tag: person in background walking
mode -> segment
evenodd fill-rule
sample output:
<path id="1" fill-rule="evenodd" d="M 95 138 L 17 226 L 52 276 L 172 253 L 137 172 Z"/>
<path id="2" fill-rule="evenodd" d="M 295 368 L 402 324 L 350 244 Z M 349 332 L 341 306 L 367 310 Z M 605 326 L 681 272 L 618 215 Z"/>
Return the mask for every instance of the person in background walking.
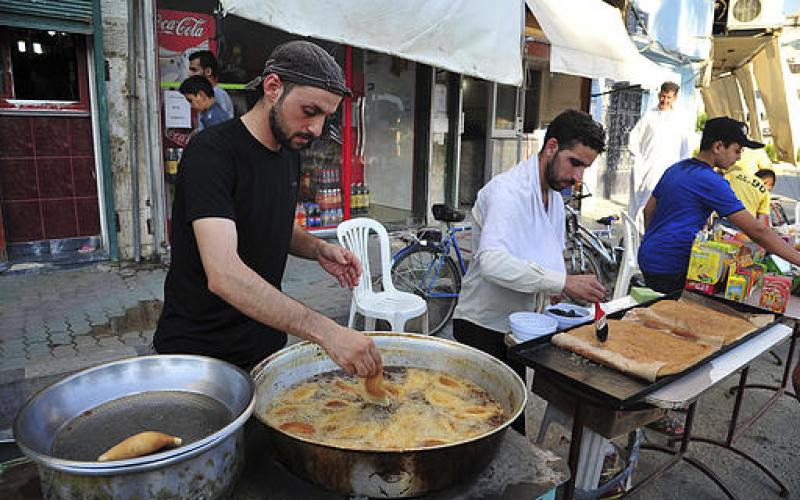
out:
<path id="1" fill-rule="evenodd" d="M 213 88 L 206 78 L 196 75 L 188 78 L 182 82 L 179 90 L 190 104 L 191 108 L 198 113 L 198 125 L 193 134 L 208 127 L 221 123 L 230 119 L 221 107 L 214 97 Z"/>
<path id="2" fill-rule="evenodd" d="M 200 50 L 192 53 L 189 57 L 189 74 L 193 76 L 198 75 L 206 77 L 213 87 L 214 98 L 229 119 L 235 116 L 233 103 L 228 93 L 220 86 L 218 81 L 219 69 L 218 61 L 212 52 L 207 50 Z"/>
<path id="3" fill-rule="evenodd" d="M 659 100 L 657 107 L 646 112 L 629 134 L 628 148 L 632 155 L 633 163 L 631 174 L 631 185 L 628 214 L 635 221 L 640 232 L 644 232 L 643 210 L 652 192 L 666 169 L 688 155 L 689 123 L 684 114 L 673 108 L 680 88 L 676 83 L 667 81 L 662 84 L 658 96 Z"/>

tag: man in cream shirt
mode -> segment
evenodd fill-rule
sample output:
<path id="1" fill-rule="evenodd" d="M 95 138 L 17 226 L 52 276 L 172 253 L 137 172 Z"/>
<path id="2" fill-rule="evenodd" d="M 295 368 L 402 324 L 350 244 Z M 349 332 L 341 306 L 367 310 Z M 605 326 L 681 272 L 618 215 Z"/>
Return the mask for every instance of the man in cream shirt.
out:
<path id="1" fill-rule="evenodd" d="M 604 128 L 584 112 L 569 110 L 557 115 L 548 128 L 540 152 L 494 178 L 480 190 L 473 211 L 473 248 L 478 248 L 464 281 L 454 315 L 453 332 L 456 340 L 482 350 L 507 363 L 524 378 L 524 368 L 509 361 L 503 336 L 509 331 L 508 314 L 518 311 L 541 311 L 551 298 L 565 295 L 588 302 L 597 302 L 603 299 L 605 290 L 594 275 L 566 275 L 564 262 L 565 218 L 563 202 L 559 192 L 582 179 L 583 172 L 605 148 Z M 512 426 L 524 434 L 524 419 L 518 419 Z"/>
<path id="2" fill-rule="evenodd" d="M 675 82 L 664 82 L 658 95 L 659 101 L 657 107 L 646 112 L 629 133 L 628 148 L 633 158 L 633 168 L 631 174 L 631 187 L 628 213 L 635 222 L 640 233 L 644 233 L 643 210 L 652 192 L 666 169 L 675 163 L 688 156 L 688 137 L 690 130 L 690 125 L 684 114 L 673 108 L 680 87 Z"/>

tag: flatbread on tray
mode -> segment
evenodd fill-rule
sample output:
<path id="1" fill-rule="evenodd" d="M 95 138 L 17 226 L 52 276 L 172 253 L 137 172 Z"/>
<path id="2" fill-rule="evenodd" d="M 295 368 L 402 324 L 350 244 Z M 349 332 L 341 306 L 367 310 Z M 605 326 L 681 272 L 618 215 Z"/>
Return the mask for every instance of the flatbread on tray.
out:
<path id="1" fill-rule="evenodd" d="M 698 342 L 718 347 L 730 344 L 750 333 L 762 325 L 732 314 L 726 314 L 702 305 L 681 299 L 682 300 L 662 300 L 646 308 L 633 308 L 625 314 L 624 320 L 632 321 L 649 328 L 667 331 L 676 335 L 688 338 Z M 763 315 L 769 318 L 758 318 L 771 320 L 775 317 L 771 315 Z"/>
<path id="2" fill-rule="evenodd" d="M 694 365 L 716 351 L 717 347 L 697 342 L 659 330 L 646 327 L 632 321 L 608 320 L 609 334 L 606 343 L 599 342 L 596 337 L 594 324 L 585 325 L 553 336 L 552 343 L 589 359 L 631 375 L 653 382 L 659 377 L 679 373 Z"/>

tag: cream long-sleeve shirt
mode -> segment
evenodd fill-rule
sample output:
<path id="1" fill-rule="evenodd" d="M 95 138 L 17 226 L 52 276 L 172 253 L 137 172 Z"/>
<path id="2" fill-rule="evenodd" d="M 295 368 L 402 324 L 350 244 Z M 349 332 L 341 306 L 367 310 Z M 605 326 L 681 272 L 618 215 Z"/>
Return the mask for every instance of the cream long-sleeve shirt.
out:
<path id="1" fill-rule="evenodd" d="M 458 303 L 453 318 L 466 320 L 488 329 L 500 332 L 510 332 L 508 317 L 510 313 L 521 311 L 542 311 L 549 302 L 549 297 L 562 294 L 566 279 L 566 274 L 546 269 L 532 262 L 521 260 L 502 250 L 489 250 L 478 254 L 472 261 L 463 283 Z M 480 238 L 483 227 L 483 217 L 477 204 L 472 211 L 473 220 L 472 231 L 472 249 L 479 248 Z M 535 235 L 530 243 L 535 245 Z"/>

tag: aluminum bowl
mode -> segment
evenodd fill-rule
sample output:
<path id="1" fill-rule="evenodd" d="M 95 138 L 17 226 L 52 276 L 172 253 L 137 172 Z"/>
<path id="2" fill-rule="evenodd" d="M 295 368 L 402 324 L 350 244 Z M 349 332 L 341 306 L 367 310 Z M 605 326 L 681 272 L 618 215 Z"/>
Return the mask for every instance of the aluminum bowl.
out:
<path id="1" fill-rule="evenodd" d="M 252 413 L 254 402 L 254 383 L 247 373 L 223 361 L 203 356 L 183 355 L 157 355 L 125 359 L 104 364 L 71 375 L 42 390 L 30 399 L 20 411 L 14 423 L 14 433 L 17 444 L 24 454 L 39 464 L 43 491 L 46 497 L 77 496 L 84 498 L 100 498 L 110 494 L 113 498 L 148 497 L 156 493 L 181 497 L 213 497 L 233 484 L 243 465 L 243 425 Z M 211 402 L 224 413 L 223 423 L 179 447 L 136 458 L 106 462 L 70 459 L 53 452 L 58 442 L 82 415 L 101 414 L 102 410 L 119 401 L 147 402 L 151 403 L 164 395 L 181 405 L 181 395 L 185 396 L 187 405 L 196 404 L 195 399 Z M 139 414 L 159 416 L 159 406 L 150 406 L 146 410 L 134 408 Z M 121 428 L 132 425 L 123 418 L 119 420 Z M 185 421 L 187 432 L 198 423 Z M 200 478 L 188 487 L 191 478 Z"/>

